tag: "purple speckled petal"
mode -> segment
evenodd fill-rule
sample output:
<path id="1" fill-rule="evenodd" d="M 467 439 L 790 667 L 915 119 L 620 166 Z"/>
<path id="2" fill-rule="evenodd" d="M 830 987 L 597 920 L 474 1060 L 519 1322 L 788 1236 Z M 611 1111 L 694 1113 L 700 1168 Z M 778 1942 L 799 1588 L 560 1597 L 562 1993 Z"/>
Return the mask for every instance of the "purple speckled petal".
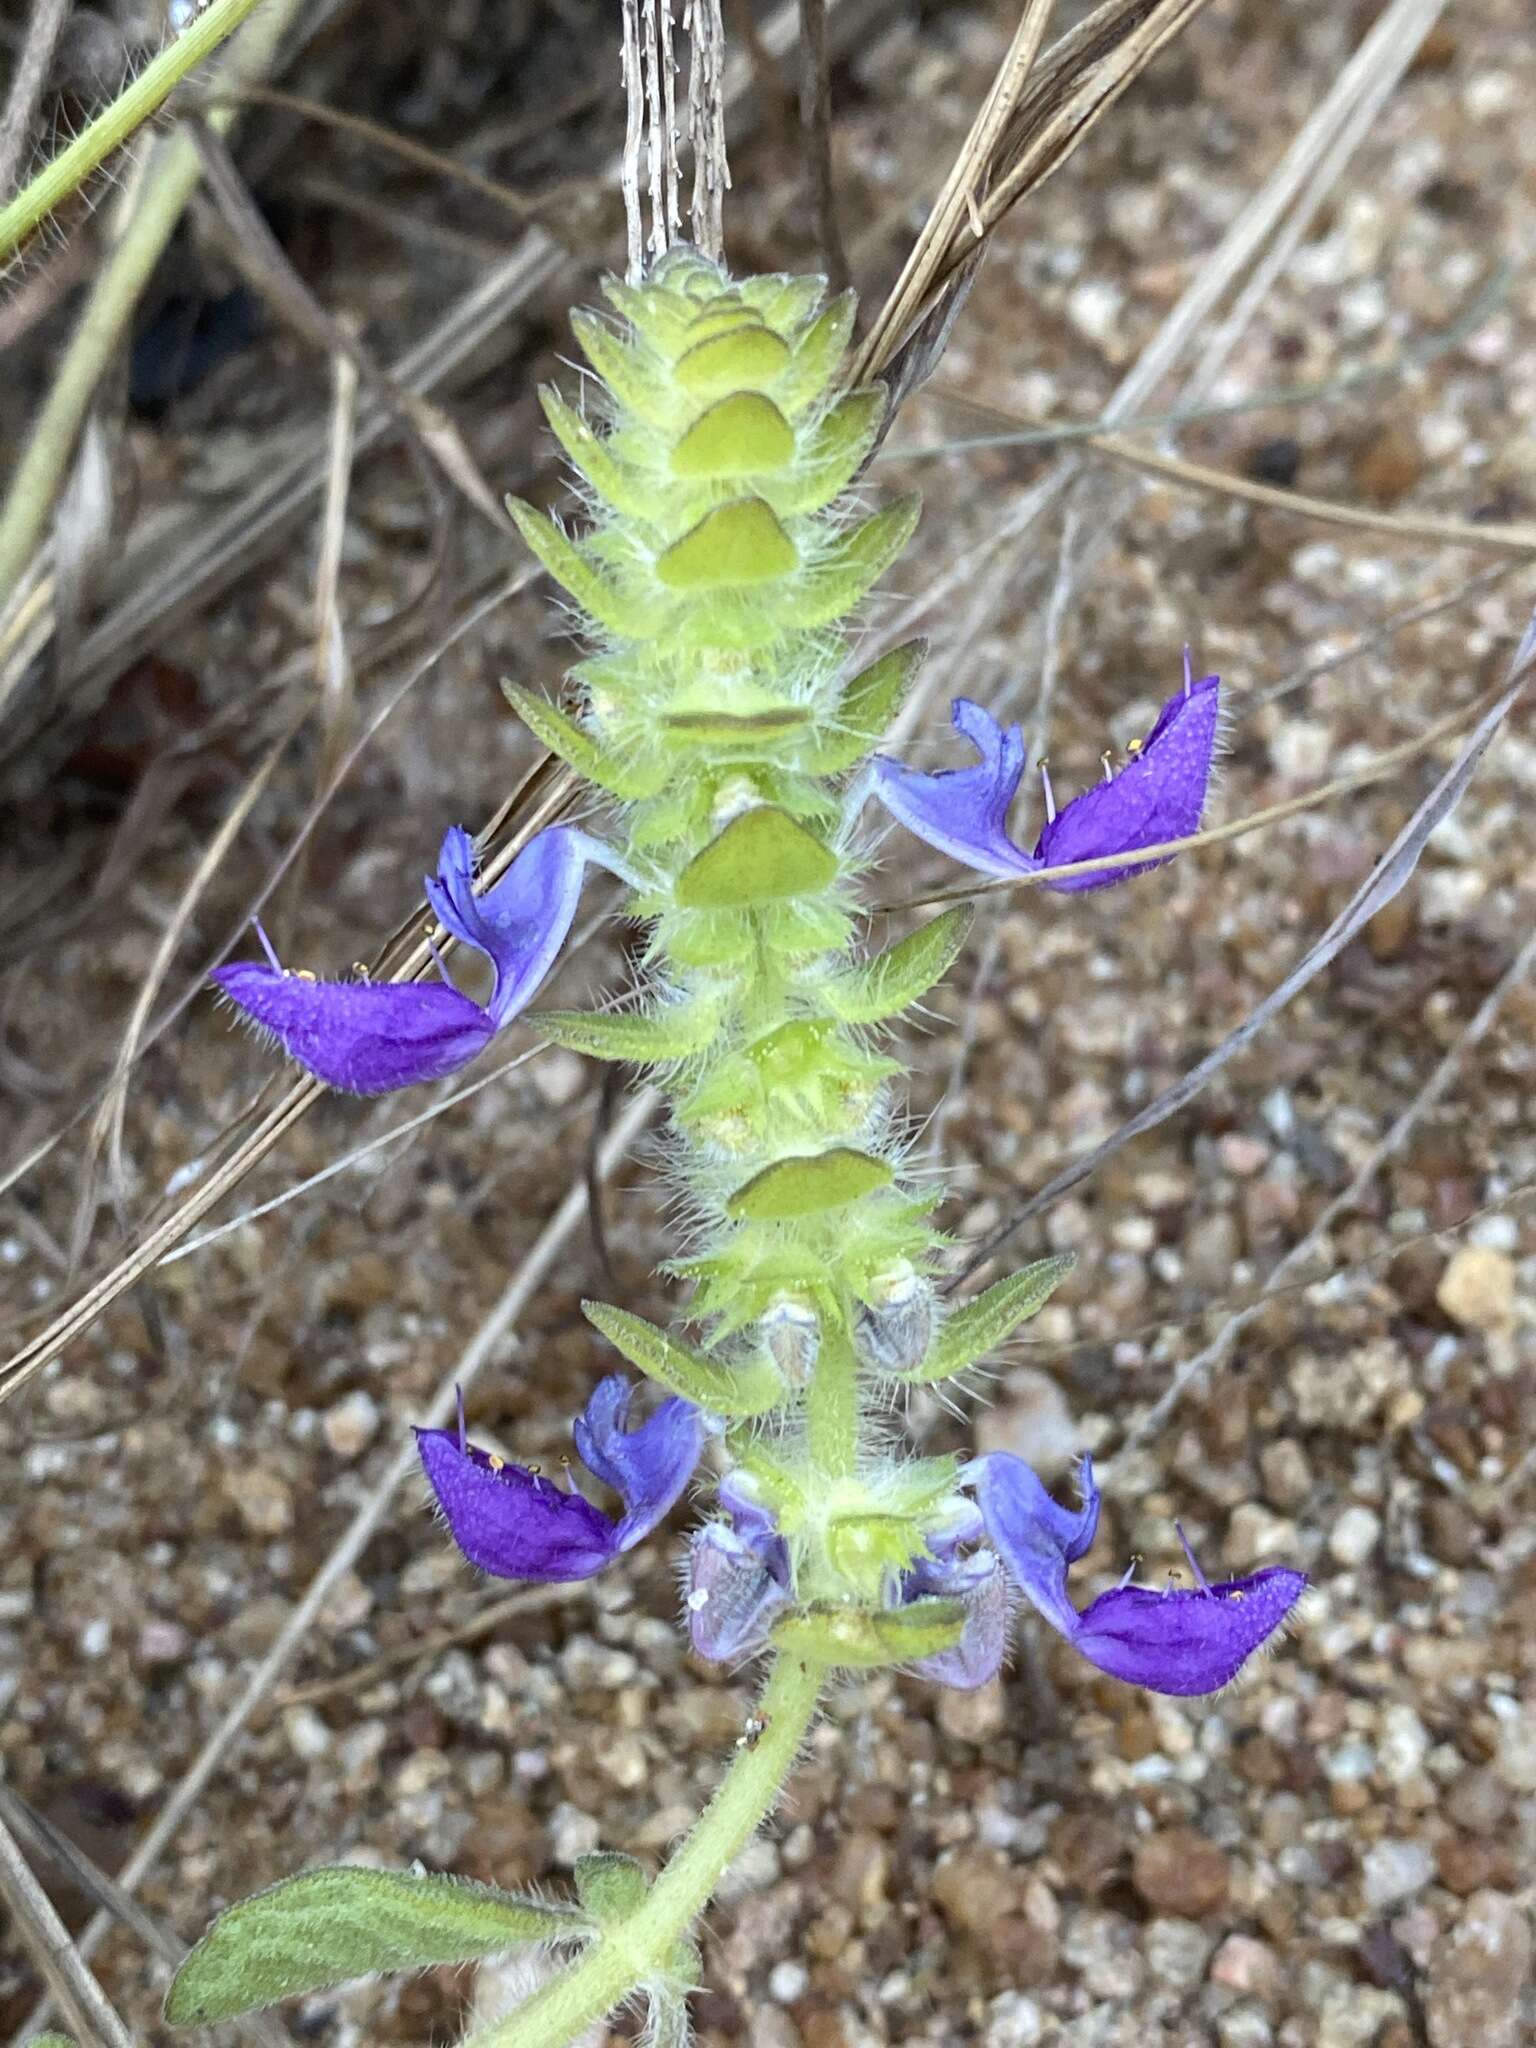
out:
<path id="1" fill-rule="evenodd" d="M 416 1435 L 422 1463 L 454 1540 L 472 1564 L 500 1578 L 569 1582 L 593 1576 L 618 1555 L 617 1529 L 611 1519 L 579 1495 L 462 1441 L 458 1431 L 418 1429 Z"/>
<path id="2" fill-rule="evenodd" d="M 539 833 L 519 853 L 502 877 L 480 897 L 474 893 L 474 842 L 462 827 L 449 828 L 441 849 L 438 875 L 426 881 L 427 898 L 445 930 L 492 959 L 496 979 L 488 1009 L 498 1028 L 527 1005 L 550 970 L 574 920 L 586 863 L 596 851 L 596 842 L 574 827 L 558 826 Z"/>
<path id="3" fill-rule="evenodd" d="M 1006 1649 L 1011 1603 L 1006 1576 L 993 1552 L 983 1549 L 963 1558 L 941 1557 L 921 1560 L 901 1576 L 900 1597 L 903 1602 L 931 1595 L 962 1600 L 966 1609 L 960 1641 L 951 1648 L 918 1660 L 913 1670 L 957 1690 L 975 1690 L 998 1674 Z"/>
<path id="4" fill-rule="evenodd" d="M 1007 836 L 1007 815 L 1026 765 L 1021 727 L 1002 728 L 980 705 L 961 697 L 952 706 L 952 723 L 982 757 L 980 766 L 925 773 L 878 754 L 872 760 L 874 793 L 902 825 L 932 846 L 980 872 L 1006 878 L 1029 872 L 1042 864 Z"/>
<path id="5" fill-rule="evenodd" d="M 1219 678 L 1214 675 L 1191 681 L 1164 706 L 1144 745 L 1117 773 L 1075 797 L 1044 827 L 1036 847 L 1037 865 L 1059 866 L 1183 838 L 1198 830 L 1206 799 L 1219 719 Z M 1046 887 L 1062 892 L 1078 892 L 1112 886 L 1163 864 L 1153 861 L 1046 883 Z"/>
<path id="6" fill-rule="evenodd" d="M 1173 1696 L 1198 1695 L 1220 1690 L 1285 1621 L 1307 1586 L 1305 1575 L 1291 1568 L 1270 1567 L 1243 1578 L 1196 1588 L 1172 1588 L 1162 1591 L 1133 1586 L 1110 1589 L 1081 1614 L 1075 1645 L 1097 1667 L 1118 1678 Z"/>
<path id="7" fill-rule="evenodd" d="M 316 1077 L 339 1089 L 369 1096 L 442 1077 L 461 1069 L 486 1045 L 496 1028 L 488 1012 L 447 983 L 386 983 L 318 981 L 263 963 L 239 962 L 216 969 L 211 978 L 251 1022 Z"/>
<path id="8" fill-rule="evenodd" d="M 1088 1459 L 1082 1465 L 1083 1507 L 1075 1514 L 1055 1504 L 1032 1469 L 1009 1453 L 994 1453 L 976 1461 L 968 1470 L 988 1532 L 1015 1582 L 1044 1618 L 1102 1671 L 1156 1691 L 1178 1696 L 1212 1692 L 1226 1684 L 1282 1623 L 1306 1589 L 1305 1575 L 1286 1568 L 1270 1568 L 1243 1579 L 1162 1592 L 1124 1584 L 1103 1594 L 1080 1616 L 1066 1592 L 1067 1568 L 1090 1548 L 1097 1525 L 1099 1498 Z"/>
<path id="9" fill-rule="evenodd" d="M 776 1532 L 745 1531 L 739 1523 L 715 1522 L 697 1532 L 689 1545 L 685 1605 L 692 1643 L 698 1654 L 713 1662 L 730 1662 L 763 1646 L 773 1617 L 789 1600 L 791 1573 L 787 1544 Z"/>
<path id="10" fill-rule="evenodd" d="M 633 1389 L 622 1374 L 614 1374 L 601 1381 L 572 1429 L 578 1451 L 590 1471 L 620 1494 L 626 1509 L 616 1528 L 616 1547 L 621 1552 L 635 1545 L 659 1523 L 685 1488 L 703 1451 L 704 1431 L 701 1412 L 682 1398 L 670 1397 L 633 1431 L 625 1427 Z"/>

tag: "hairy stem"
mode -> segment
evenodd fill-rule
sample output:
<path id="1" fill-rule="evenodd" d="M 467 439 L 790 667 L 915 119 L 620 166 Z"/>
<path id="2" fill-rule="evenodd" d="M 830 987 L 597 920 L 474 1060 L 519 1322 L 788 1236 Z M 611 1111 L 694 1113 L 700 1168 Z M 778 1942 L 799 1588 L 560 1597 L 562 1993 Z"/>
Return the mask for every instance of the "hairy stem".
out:
<path id="1" fill-rule="evenodd" d="M 658 1972 L 710 1899 L 723 1874 L 776 1804 L 817 1706 L 825 1674 L 823 1666 L 784 1656 L 774 1666 L 758 1706 L 761 1734 L 741 1750 L 687 1840 L 654 1885 L 643 1907 L 622 1925 L 605 1932 L 589 1954 L 498 2023 L 470 2037 L 465 2048 L 563 2048 L 632 1993 L 648 1977 Z"/>
<path id="2" fill-rule="evenodd" d="M 33 178 L 0 213 L 0 260 L 11 253 L 155 113 L 176 86 L 250 15 L 261 0 L 213 0 L 211 5 L 95 118 L 77 138 Z"/>
<path id="3" fill-rule="evenodd" d="M 188 134 L 178 133 L 164 140 L 147 164 L 138 203 L 93 284 L 83 312 L 52 381 L 20 462 L 12 472 L 0 514 L 0 604 L 9 596 L 43 532 L 101 375 L 127 328 L 146 285 L 200 180 L 199 153 Z M 237 83 L 265 72 L 301 0 L 267 0 L 266 9 L 229 56 L 222 82 Z M 165 56 L 175 56 L 217 14 L 228 15 L 227 0 L 218 0 Z M 220 106 L 207 117 L 222 132 L 236 116 L 235 106 Z M 2 224 L 35 188 L 29 187 L 0 218 Z M 246 14 L 255 0 L 242 0 Z"/>

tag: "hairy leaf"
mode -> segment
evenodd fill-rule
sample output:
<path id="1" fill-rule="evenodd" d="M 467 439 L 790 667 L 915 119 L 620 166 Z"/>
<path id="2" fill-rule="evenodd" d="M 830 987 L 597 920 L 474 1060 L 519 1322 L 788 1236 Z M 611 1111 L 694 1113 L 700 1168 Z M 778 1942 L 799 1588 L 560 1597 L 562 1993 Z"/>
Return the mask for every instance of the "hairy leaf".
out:
<path id="1" fill-rule="evenodd" d="M 241 1902 L 221 1914 L 178 1969 L 166 1999 L 165 2016 L 172 2025 L 210 2024 L 302 1994 L 378 1973 L 411 1970 L 498 1954 L 522 1943 L 569 1936 L 581 1930 L 574 1914 L 452 1877 L 420 1876 L 342 1865 L 301 1873 Z"/>
<path id="2" fill-rule="evenodd" d="M 616 1306 L 594 1301 L 582 1302 L 583 1314 L 631 1364 L 661 1385 L 710 1413 L 744 1418 L 767 1412 L 782 1400 L 785 1387 L 777 1371 L 765 1357 L 740 1364 L 727 1363 L 686 1346 L 646 1320 Z"/>
<path id="3" fill-rule="evenodd" d="M 738 909 L 806 894 L 825 888 L 836 874 L 837 860 L 831 849 L 777 807 L 760 805 L 738 814 L 684 870 L 676 883 L 676 900 L 683 909 Z"/>
<path id="4" fill-rule="evenodd" d="M 849 1023 L 872 1023 L 901 1013 L 945 976 L 962 950 L 972 922 L 972 907 L 961 904 L 939 916 L 871 959 L 828 981 L 822 993 L 828 1008 L 837 1017 Z"/>
<path id="5" fill-rule="evenodd" d="M 878 1609 L 823 1605 L 798 1610 L 779 1622 L 772 1635 L 780 1650 L 851 1668 L 871 1668 L 914 1661 L 954 1647 L 959 1642 L 966 1611 L 960 1600 L 921 1597 L 895 1609 Z"/>
<path id="6" fill-rule="evenodd" d="M 1065 1253 L 1042 1259 L 994 1284 L 947 1318 L 926 1360 L 914 1373 L 902 1376 L 916 1383 L 935 1383 L 969 1367 L 1004 1342 L 1023 1321 L 1037 1313 L 1075 1264 L 1075 1254 Z"/>

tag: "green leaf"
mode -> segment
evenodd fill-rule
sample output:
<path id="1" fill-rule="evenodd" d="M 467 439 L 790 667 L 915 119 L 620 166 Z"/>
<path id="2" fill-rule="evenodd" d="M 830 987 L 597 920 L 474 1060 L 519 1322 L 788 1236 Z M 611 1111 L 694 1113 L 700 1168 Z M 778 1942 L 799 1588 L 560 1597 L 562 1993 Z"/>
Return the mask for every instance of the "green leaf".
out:
<path id="1" fill-rule="evenodd" d="M 791 574 L 800 563 L 797 548 L 771 508 L 759 497 L 751 496 L 717 506 L 662 554 L 656 564 L 656 576 L 669 589 L 692 591 L 744 586 L 778 580 Z"/>
<path id="2" fill-rule="evenodd" d="M 820 740 L 804 766 L 815 775 L 841 773 L 862 759 L 880 739 L 914 683 L 927 652 L 927 642 L 916 639 L 887 653 L 854 677 L 847 686 L 838 709 L 836 727 Z"/>
<path id="3" fill-rule="evenodd" d="M 785 1389 L 778 1373 L 766 1357 L 732 1365 L 686 1346 L 647 1321 L 616 1306 L 593 1301 L 582 1302 L 583 1314 L 630 1363 L 665 1388 L 713 1414 L 746 1417 L 767 1412 L 781 1402 Z"/>
<path id="4" fill-rule="evenodd" d="M 507 507 L 527 545 L 542 565 L 598 624 L 614 634 L 634 639 L 654 638 L 665 621 L 666 611 L 654 598 L 621 589 L 607 580 L 551 518 L 516 499 L 508 498 Z"/>
<path id="5" fill-rule="evenodd" d="M 669 396 L 665 383 L 637 349 L 619 338 L 597 315 L 580 308 L 571 314 L 571 326 L 587 358 L 623 410 L 652 425 L 663 425 Z"/>
<path id="6" fill-rule="evenodd" d="M 707 1001 L 674 1005 L 653 1015 L 637 1012 L 599 1013 L 575 1011 L 530 1012 L 527 1022 L 553 1043 L 595 1058 L 645 1065 L 686 1058 L 707 1042 L 717 1012 Z"/>
<path id="7" fill-rule="evenodd" d="M 774 402 L 760 393 L 740 391 L 720 400 L 699 417 L 671 452 L 671 469 L 676 476 L 694 479 L 738 478 L 781 469 L 795 458 L 796 444 L 795 433 Z"/>
<path id="8" fill-rule="evenodd" d="M 547 421 L 574 468 L 592 485 L 614 510 L 626 518 L 648 522 L 656 512 L 655 486 L 650 479 L 616 459 L 605 442 L 553 387 L 542 387 L 538 395 Z"/>
<path id="9" fill-rule="evenodd" d="M 745 278 L 741 281 L 740 290 L 742 297 L 760 312 L 766 322 L 781 333 L 796 328 L 814 312 L 826 289 L 825 279 L 814 275 L 778 273 Z"/>
<path id="10" fill-rule="evenodd" d="M 1045 1258 L 994 1284 L 950 1316 L 943 1325 L 926 1361 L 915 1373 L 903 1376 L 915 1383 L 934 1383 L 970 1367 L 1007 1339 L 1020 1324 L 1038 1312 L 1075 1264 L 1075 1255 L 1069 1252 Z"/>
<path id="11" fill-rule="evenodd" d="M 737 909 L 814 893 L 826 887 L 837 873 L 837 858 L 830 848 L 776 806 L 758 805 L 738 814 L 685 868 L 675 883 L 675 899 L 682 909 Z"/>
<path id="12" fill-rule="evenodd" d="M 961 905 L 947 911 L 867 961 L 827 981 L 821 995 L 832 1015 L 848 1023 L 873 1023 L 900 1013 L 945 976 L 963 948 L 973 917 L 972 906 Z"/>
<path id="13" fill-rule="evenodd" d="M 882 386 L 870 386 L 848 395 L 829 411 L 810 436 L 793 477 L 774 485 L 775 506 L 784 514 L 809 514 L 823 509 L 846 488 L 863 465 L 874 443 L 885 414 L 886 394 Z"/>
<path id="14" fill-rule="evenodd" d="M 914 1661 L 952 1647 L 959 1641 L 965 1618 L 964 1604 L 956 1599 L 923 1598 L 893 1609 L 871 1609 L 848 1606 L 823 1605 L 804 1608 L 784 1618 L 773 1631 L 774 1642 L 782 1651 L 849 1668 L 871 1668 Z"/>
<path id="15" fill-rule="evenodd" d="M 777 388 L 778 398 L 792 417 L 817 401 L 831 382 L 851 336 L 856 310 L 856 295 L 850 290 L 834 300 L 806 331 L 795 347 L 789 366 L 780 377 Z"/>
<path id="16" fill-rule="evenodd" d="M 501 1953 L 526 1942 L 569 1936 L 581 1929 L 573 1914 L 459 1879 L 441 1876 L 416 1876 L 343 1865 L 302 1873 L 239 1903 L 220 1915 L 178 1969 L 165 2002 L 165 2018 L 173 2025 L 211 2024 L 275 2003 L 288 1996 L 320 1990 L 360 1977 L 459 1962 Z"/>
<path id="17" fill-rule="evenodd" d="M 678 386 L 695 397 L 710 398 L 736 390 L 759 389 L 774 384 L 790 361 L 790 350 L 786 343 L 768 328 L 753 321 L 694 345 L 677 362 L 673 371 Z"/>
<path id="18" fill-rule="evenodd" d="M 72 2038 L 55 2031 L 48 2031 L 28 2038 L 22 2048 L 77 2048 Z"/>
<path id="19" fill-rule="evenodd" d="M 913 493 L 868 519 L 835 542 L 806 572 L 776 611 L 782 627 L 806 629 L 830 624 L 852 609 L 903 550 L 915 529 L 921 508 L 920 498 Z"/>
<path id="20" fill-rule="evenodd" d="M 615 1852 L 596 1852 L 578 1858 L 572 1871 L 579 1902 L 586 1913 L 599 1927 L 608 1927 L 628 1918 L 644 1904 L 648 1889 L 648 1880 L 640 1863 L 631 1856 Z"/>
<path id="21" fill-rule="evenodd" d="M 726 1204 L 728 1215 L 750 1221 L 783 1221 L 846 1205 L 892 1182 L 892 1171 L 884 1161 L 850 1147 L 833 1147 L 813 1155 L 787 1157 L 773 1163 L 733 1192 Z"/>
<path id="22" fill-rule="evenodd" d="M 665 761 L 643 763 L 633 758 L 625 760 L 609 752 L 595 738 L 549 700 L 505 678 L 500 686 L 507 700 L 539 742 L 582 777 L 626 801 L 638 801 L 655 793 L 668 773 Z"/>

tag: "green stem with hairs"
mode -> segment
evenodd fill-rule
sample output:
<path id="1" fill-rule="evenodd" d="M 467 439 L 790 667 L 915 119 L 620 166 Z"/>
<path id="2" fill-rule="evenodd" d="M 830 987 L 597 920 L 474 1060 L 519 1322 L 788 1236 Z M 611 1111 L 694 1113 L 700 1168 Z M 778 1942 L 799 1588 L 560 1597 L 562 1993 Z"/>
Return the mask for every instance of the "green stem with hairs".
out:
<path id="1" fill-rule="evenodd" d="M 58 206 L 69 197 L 157 111 L 177 85 L 241 25 L 261 0 L 213 0 L 211 4 L 56 157 L 52 160 L 0 211 L 0 261 L 20 247 Z"/>
<path id="2" fill-rule="evenodd" d="M 122 339 L 147 282 L 200 180 L 200 155 L 188 135 L 166 137 L 147 164 L 136 207 L 98 275 L 9 484 L 0 516 L 0 605 L 10 597 L 43 532 L 103 370 Z M 302 0 L 271 0 L 229 57 L 221 78 L 231 84 L 264 74 Z M 225 19 L 224 35 L 237 25 L 229 0 L 217 0 L 165 56 L 176 56 L 219 15 Z M 220 131 L 236 116 L 234 107 L 219 107 L 206 117 Z M 6 221 L 36 187 L 36 180 L 0 217 Z M 257 0 L 237 0 L 241 19 Z M 72 152 L 65 152 L 45 177 L 64 164 Z M 205 41 L 190 63 L 214 45 Z"/>
<path id="3" fill-rule="evenodd" d="M 710 1803 L 637 1912 L 618 1927 L 606 1930 L 586 1956 L 505 2018 L 468 2038 L 464 2048 L 565 2048 L 660 1970 L 708 1903 L 725 1872 L 776 1804 L 818 1705 L 826 1668 L 786 1656 L 776 1662 L 757 1708 L 762 1734 L 738 1753 Z"/>

